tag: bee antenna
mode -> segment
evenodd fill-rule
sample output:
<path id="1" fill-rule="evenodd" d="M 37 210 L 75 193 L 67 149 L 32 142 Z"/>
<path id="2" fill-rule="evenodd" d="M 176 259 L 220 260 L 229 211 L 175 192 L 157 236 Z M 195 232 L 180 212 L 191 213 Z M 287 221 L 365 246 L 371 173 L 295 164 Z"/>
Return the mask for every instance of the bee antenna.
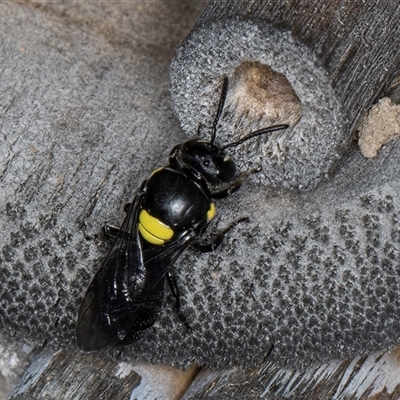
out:
<path id="1" fill-rule="evenodd" d="M 286 124 L 280 124 L 282 125 L 278 125 L 272 126 L 255 131 L 249 134 L 243 138 L 237 141 L 228 144 L 223 147 L 222 150 L 224 150 L 228 148 L 237 146 L 250 139 L 259 136 L 288 128 L 290 126 Z"/>
<path id="2" fill-rule="evenodd" d="M 228 78 L 226 75 L 223 80 L 223 82 L 221 94 L 218 106 L 217 112 L 214 119 L 212 126 L 211 133 L 210 144 L 213 145 L 216 137 L 216 128 L 223 110 L 225 102 L 228 89 Z"/>

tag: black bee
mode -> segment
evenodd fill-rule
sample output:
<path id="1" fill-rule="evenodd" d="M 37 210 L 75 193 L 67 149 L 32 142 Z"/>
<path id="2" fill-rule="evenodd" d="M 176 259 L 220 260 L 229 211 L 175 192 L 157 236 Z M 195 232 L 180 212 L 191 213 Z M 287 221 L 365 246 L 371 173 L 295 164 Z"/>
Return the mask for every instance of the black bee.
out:
<path id="1" fill-rule="evenodd" d="M 238 189 L 250 174 L 260 171 L 260 168 L 237 175 L 235 161 L 224 151 L 228 148 L 236 146 L 254 137 L 287 128 L 287 125 L 278 125 L 259 130 L 248 135 L 240 140 L 221 147 L 215 143 L 217 125 L 223 109 L 228 88 L 228 79 L 225 77 L 217 111 L 212 127 L 210 141 L 197 138 L 188 140 L 174 147 L 170 153 L 167 165 L 154 171 L 141 185 L 128 209 L 125 219 L 106 258 L 90 284 L 80 308 L 77 325 L 77 344 L 83 350 L 89 351 L 120 343 L 128 343 L 139 339 L 157 320 L 164 298 L 165 281 L 167 280 L 176 301 L 176 311 L 182 322 L 186 322 L 179 309 L 179 295 L 172 267 L 175 261 L 188 246 L 199 240 L 216 214 L 215 200 L 226 197 Z M 201 249 L 208 250 L 216 248 L 229 228 L 217 235 L 214 242 L 208 245 L 200 245 Z M 222 190 L 212 191 L 213 186 L 227 184 Z"/>

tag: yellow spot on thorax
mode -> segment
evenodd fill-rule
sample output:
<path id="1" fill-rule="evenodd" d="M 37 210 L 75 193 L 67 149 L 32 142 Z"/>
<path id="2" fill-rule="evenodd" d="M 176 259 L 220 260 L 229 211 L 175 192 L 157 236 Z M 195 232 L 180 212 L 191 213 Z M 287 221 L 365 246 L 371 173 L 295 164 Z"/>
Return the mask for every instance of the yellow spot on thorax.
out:
<path id="1" fill-rule="evenodd" d="M 168 226 L 156 218 L 150 215 L 145 209 L 140 212 L 138 227 L 139 231 L 144 239 L 151 244 L 160 245 L 164 244 L 168 240 L 172 238 L 174 233 L 172 229 Z"/>
<path id="2" fill-rule="evenodd" d="M 215 203 L 212 202 L 210 205 L 210 207 L 207 213 L 207 220 L 208 222 L 215 217 L 216 213 L 216 208 Z"/>

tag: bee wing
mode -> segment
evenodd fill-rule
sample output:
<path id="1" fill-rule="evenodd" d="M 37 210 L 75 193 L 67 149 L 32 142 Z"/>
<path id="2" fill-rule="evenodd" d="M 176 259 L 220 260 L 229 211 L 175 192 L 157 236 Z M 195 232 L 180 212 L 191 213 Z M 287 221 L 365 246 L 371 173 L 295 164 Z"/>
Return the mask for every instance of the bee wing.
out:
<path id="1" fill-rule="evenodd" d="M 144 262 L 143 264 L 146 272 L 145 282 L 139 296 L 135 297 L 131 297 L 135 306 L 133 310 L 128 317 L 129 324 L 125 324 L 124 333 L 120 337 L 120 341 L 127 343 L 137 340 L 155 323 L 159 316 L 160 309 L 164 302 L 164 298 L 165 278 L 167 273 L 173 265 L 175 261 L 194 239 L 196 235 L 188 235 L 175 241 L 169 243 L 162 247 L 156 248 L 153 247 L 144 249 L 142 253 Z"/>
<path id="2" fill-rule="evenodd" d="M 143 196 L 139 193 L 135 198 L 128 211 L 121 227 L 108 254 L 90 284 L 80 308 L 77 325 L 77 338 L 78 346 L 84 350 L 96 350 L 118 342 L 125 336 L 131 325 L 129 318 L 134 312 L 135 306 L 130 294 L 139 292 L 140 282 L 145 272 L 143 257 L 141 253 L 141 246 L 137 230 L 137 223 L 139 204 Z"/>
<path id="3" fill-rule="evenodd" d="M 131 205 L 119 232 L 106 258 L 90 284 L 80 308 L 77 325 L 77 341 L 80 348 L 87 351 L 100 349 L 117 343 L 138 340 L 156 321 L 164 298 L 165 275 L 179 256 L 198 235 L 193 228 L 176 239 L 163 246 L 147 246 L 144 250 L 138 231 L 138 216 L 143 194 L 138 194 Z"/>

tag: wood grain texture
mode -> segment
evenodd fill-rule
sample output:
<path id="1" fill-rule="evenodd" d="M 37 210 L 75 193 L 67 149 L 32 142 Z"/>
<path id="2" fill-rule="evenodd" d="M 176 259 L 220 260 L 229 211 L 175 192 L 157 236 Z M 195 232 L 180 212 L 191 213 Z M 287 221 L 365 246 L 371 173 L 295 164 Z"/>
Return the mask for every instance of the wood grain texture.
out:
<path id="1" fill-rule="evenodd" d="M 342 361 L 335 360 L 303 370 L 283 368 L 273 362 L 268 362 L 260 368 L 246 371 L 242 369 L 212 370 L 204 367 L 199 374 L 196 366 L 184 371 L 161 365 L 136 365 L 103 358 L 90 354 L 62 351 L 49 355 L 40 355 L 28 369 L 22 379 L 9 396 L 7 400 L 48 399 L 81 400 L 97 399 L 124 400 L 132 399 L 145 400 L 160 399 L 165 400 L 228 399 L 301 400 L 397 400 L 400 395 L 400 347 L 390 352 L 355 358 Z"/>
<path id="2" fill-rule="evenodd" d="M 141 378 L 128 364 L 111 361 L 88 354 L 60 351 L 52 355 L 45 355 L 39 356 L 26 372 L 19 385 L 12 392 L 8 398 L 9 400 L 44 399 L 72 399 L 76 400 L 93 399 L 111 399 L 120 400 L 129 398 L 131 391 L 140 384 Z"/>
<path id="3" fill-rule="evenodd" d="M 0 224 L 2 231 L 0 242 L 0 265 L 2 281 L 0 289 L 0 351 L 0 372 L 8 380 L 4 384 L 6 390 L 14 385 L 28 363 L 23 350 L 39 351 L 48 344 L 53 349 L 49 353 L 65 347 L 60 336 L 70 343 L 69 349 L 75 349 L 75 326 L 78 306 L 94 271 L 104 254 L 102 246 L 96 240 L 84 240 L 95 235 L 107 221 L 117 223 L 123 215 L 123 203 L 130 200 L 137 186 L 157 165 L 164 163 L 169 149 L 179 138 L 179 125 L 174 118 L 170 104 L 168 67 L 175 49 L 189 31 L 203 7 L 202 2 L 171 4 L 167 1 L 153 3 L 131 2 L 46 2 L 25 1 L 0 3 L 0 24 L 2 71 L 0 98 Z M 78 288 L 73 288 L 74 270 L 81 270 L 84 275 L 77 278 Z M 98 375 L 86 375 L 87 380 L 104 379 L 100 369 Z M 12 352 L 11 337 L 21 351 L 16 355 Z M 141 159 L 140 153 L 145 142 L 150 152 Z M 78 248 L 72 249 L 70 240 L 76 235 Z M 82 395 L 89 392 L 87 386 L 81 385 Z M 94 256 L 91 262 L 82 262 L 82 258 Z M 97 209 L 109 216 L 98 217 Z M 115 394 L 121 389 L 116 382 Z M 88 357 L 88 373 L 92 362 Z M 58 387 L 67 382 L 59 380 Z M 154 349 L 155 340 L 148 349 Z M 65 318 L 65 309 L 70 316 Z"/>
<path id="4" fill-rule="evenodd" d="M 258 212 L 250 220 L 259 220 L 257 239 L 274 224 L 268 218 L 280 209 L 289 217 L 284 219 L 289 227 L 312 207 L 309 220 L 315 232 L 305 233 L 309 222 L 302 220 L 295 227 L 293 237 L 283 237 L 285 250 L 275 259 L 273 242 L 260 240 L 256 247 L 266 249 L 271 256 L 260 261 L 260 270 L 250 278 L 253 288 L 258 284 L 263 297 L 257 310 L 261 327 L 271 327 L 261 334 L 252 326 L 245 335 L 260 352 L 263 338 L 270 338 L 275 345 L 271 356 L 289 363 L 338 359 L 385 350 L 399 344 L 398 307 L 398 266 L 397 225 L 398 205 L 390 202 L 398 200 L 398 141 L 391 142 L 374 162 L 367 163 L 355 146 L 353 135 L 363 114 L 391 83 L 399 68 L 399 57 L 392 45 L 398 36 L 399 6 L 393 2 L 349 1 L 221 1 L 212 1 L 177 53 L 172 65 L 172 95 L 184 129 L 193 131 L 199 114 L 206 121 L 212 121 L 212 117 L 206 117 L 211 92 L 217 98 L 220 75 L 231 76 L 237 65 L 255 59 L 286 75 L 302 104 L 303 111 L 316 107 L 313 116 L 305 113 L 289 138 L 280 136 L 266 139 L 257 155 L 262 155 L 262 182 L 254 198 L 248 200 L 249 191 L 241 193 L 234 205 L 261 203 Z M 292 189 L 293 197 L 289 200 L 300 207 L 292 212 L 285 200 L 288 192 L 280 193 L 276 209 L 262 208 L 266 203 L 270 208 L 274 199 L 269 193 L 263 197 L 264 186 Z M 337 99 L 350 122 L 349 126 L 339 119 L 332 126 L 343 125 L 339 134 L 332 134 L 329 124 L 339 114 L 336 108 L 321 100 L 332 96 Z M 229 134 L 241 134 L 241 120 L 237 124 L 222 122 L 217 136 L 222 143 L 229 142 Z M 379 215 L 380 206 L 374 209 L 367 204 L 376 197 L 382 199 L 394 213 L 384 223 Z M 320 85 L 334 90 L 323 95 L 312 91 Z M 237 277 L 235 284 L 255 265 L 250 262 Z M 246 150 L 240 155 L 251 162 L 257 153 Z M 326 72 L 319 81 L 311 74 L 319 68 Z M 228 336 L 237 319 L 223 327 Z M 249 320 L 254 314 L 254 309 L 242 313 Z M 250 221 L 248 232 L 255 231 Z M 235 256 L 241 267 L 245 263 Z M 275 240 L 277 231 L 269 234 Z M 307 195 L 296 190 L 308 190 Z M 246 304 L 246 300 L 241 299 L 237 303 Z M 324 112 L 326 119 L 318 119 Z M 227 311 L 219 319 L 224 321 Z M 301 245 L 296 241 L 302 236 Z M 314 238 L 320 242 L 311 244 Z"/>
<path id="5" fill-rule="evenodd" d="M 106 358 L 93 354 L 61 350 L 53 354 L 40 354 L 27 370 L 19 383 L 9 395 L 8 400 L 26 400 L 31 399 L 40 400 L 49 399 L 78 400 L 101 399 L 107 400 L 154 399 L 177 400 L 181 398 L 197 373 L 196 366 L 185 371 L 164 365 L 139 364 L 135 365 Z"/>
<path id="6" fill-rule="evenodd" d="M 298 1 L 294 0 L 282 1 L 264 0 L 266 1 L 252 0 L 244 2 L 233 0 L 210 1 L 198 24 L 215 20 L 235 18 L 269 22 L 282 29 L 287 29 L 313 50 L 330 75 L 330 80 L 348 114 L 354 132 L 360 119 L 371 104 L 385 92 L 394 76 L 399 74 L 400 58 L 397 46 L 392 45 L 400 35 L 400 7 L 398 3 L 389 0 L 379 1 L 346 0 L 324 1 L 314 0 Z"/>
<path id="7" fill-rule="evenodd" d="M 239 369 L 220 371 L 205 369 L 199 374 L 183 398 L 183 400 L 204 399 L 238 399 L 295 400 L 397 400 L 400 395 L 400 374 L 399 347 L 390 352 L 361 357 L 357 357 L 343 361 L 335 360 L 329 363 L 302 370 L 280 368 L 275 363 L 267 363 L 260 369 L 245 372 Z"/>
<path id="8" fill-rule="evenodd" d="M 162 149 L 168 147 L 172 139 L 167 136 L 161 146 L 159 137 L 151 138 L 147 131 L 173 130 L 177 124 L 156 123 L 168 108 L 168 102 L 159 102 L 167 96 L 166 61 L 159 49 L 166 49 L 164 42 L 155 47 L 151 40 L 133 47 L 139 53 L 143 73 L 128 80 L 137 84 L 128 87 L 126 79 L 136 62 L 130 60 L 131 48 L 124 46 L 132 40 L 129 26 L 124 28 L 124 35 L 120 35 L 120 26 L 104 30 L 108 25 L 93 17 L 80 19 L 80 13 L 65 9 L 59 13 L 80 27 L 90 28 L 83 44 L 89 44 L 77 56 L 72 52 L 82 44 L 82 35 L 76 35 L 77 27 L 69 22 L 70 41 L 65 42 L 52 31 L 39 43 L 18 46 L 9 38 L 10 53 L 20 62 L 11 68 L 10 80 L 17 70 L 20 78 L 26 76 L 20 65 L 33 65 L 35 69 L 29 72 L 32 79 L 26 87 L 13 86 L 19 90 L 4 101 L 3 129 L 10 144 L 10 151 L 2 173 L 5 184 L 3 194 L 7 200 L 9 187 L 15 194 L 15 207 L 7 208 L 7 233 L 4 238 L 13 238 L 11 245 L 4 243 L 2 254 L 10 264 L 19 268 L 9 287 L 2 295 L 2 305 L 11 303 L 10 290 L 22 290 L 13 308 L 3 321 L 6 330 L 21 338 L 29 335 L 34 342 L 41 343 L 49 337 L 56 341 L 71 342 L 78 296 L 82 294 L 83 281 L 89 279 L 88 272 L 82 273 L 70 284 L 72 271 L 77 268 L 86 269 L 99 254 L 92 244 L 89 261 L 77 262 L 75 256 L 88 251 L 82 235 L 76 233 L 79 224 L 88 217 L 92 233 L 109 212 L 115 219 L 118 208 L 134 187 L 139 175 L 161 156 Z M 398 36 L 398 6 L 393 2 L 319 2 L 313 1 L 249 2 L 211 2 L 202 20 L 236 16 L 240 18 L 266 18 L 278 26 L 289 30 L 313 49 L 330 75 L 332 85 L 348 112 L 354 130 L 362 113 L 386 87 L 388 79 L 398 71 L 397 47 L 390 41 Z M 353 398 L 398 398 L 397 364 L 385 356 L 368 358 L 356 358 L 346 362 L 336 362 L 303 372 L 282 369 L 273 363 L 248 374 L 240 370 L 204 371 L 186 396 L 204 398 L 215 393 L 215 398 L 239 394 L 237 398 L 255 394 L 281 398 L 285 390 L 295 399 L 308 398 L 332 398 L 334 393 L 345 393 L 345 389 L 353 386 Z M 127 373 L 118 373 L 113 362 L 59 352 L 47 357 L 39 357 L 10 398 L 62 398 L 68 390 L 77 398 L 128 398 L 138 387 L 140 377 L 129 368 Z M 106 58 L 103 51 L 90 53 L 96 35 L 106 31 L 105 37 L 112 46 Z M 13 26 L 22 35 L 33 10 L 23 9 Z M 60 53 L 65 59 L 65 64 L 47 63 L 44 70 L 41 56 L 33 64 L 31 55 L 50 54 L 52 60 L 60 60 Z M 127 144 L 139 147 L 150 139 L 149 151 L 136 160 Z M 49 9 L 40 12 L 33 30 L 53 25 L 45 23 Z M 114 146 L 121 138 L 121 131 L 133 132 L 145 132 L 139 137 L 123 136 L 123 149 Z M 154 84 L 137 89 L 149 70 L 156 78 Z M 180 343 L 175 334 L 164 351 L 179 352 Z M 380 393 L 370 389 L 380 378 L 389 376 Z M 48 242 L 59 249 L 60 258 L 49 253 Z M 40 249 L 40 257 L 48 271 L 41 265 L 33 269 L 38 257 L 34 249 Z M 138 110 L 152 116 L 154 125 L 147 126 L 147 121 Z M 159 342 L 151 340 L 143 350 L 150 352 Z M 88 65 L 82 63 L 85 54 L 91 55 Z M 43 278 L 38 285 L 29 285 L 39 276 Z M 32 236 L 40 240 L 40 246 L 30 242 Z M 204 378 L 202 386 L 196 393 L 196 384 Z M 9 5 L 3 13 L 14 14 Z M 50 302 L 51 312 L 42 307 Z M 22 203 L 29 210 L 20 213 Z M 97 114 L 106 103 L 108 109 Z M 10 314 L 21 309 L 25 314 Z M 138 96 L 130 103 L 131 93 Z M 369 384 L 365 377 L 377 380 Z M 127 93 L 117 101 L 125 88 Z M 58 316 L 65 307 L 66 315 Z M 47 47 L 39 51 L 43 42 Z M 67 77 L 57 88 L 62 77 Z M 146 53 L 150 47 L 157 50 Z M 76 64 L 81 66 L 74 74 Z M 36 94 L 30 97 L 28 89 Z M 62 90 L 73 87 L 66 93 Z"/>
<path id="9" fill-rule="evenodd" d="M 198 125 L 212 120 L 213 109 L 210 105 L 210 92 L 216 92 L 221 75 L 232 76 L 235 69 L 249 60 L 263 63 L 287 77 L 302 104 L 303 117 L 290 134 L 283 133 L 270 139 L 261 149 L 263 173 L 257 176 L 261 183 L 275 187 L 301 190 L 314 188 L 330 175 L 351 146 L 362 119 L 372 104 L 385 94 L 399 72 L 400 57 L 392 41 L 399 36 L 400 7 L 394 2 L 354 1 L 320 1 L 312 0 L 300 1 L 246 1 L 223 0 L 211 1 L 194 28 L 177 52 L 171 67 L 171 91 L 175 108 L 183 128 L 188 134 L 194 131 Z M 251 131 L 265 127 L 262 120 L 249 118 L 253 111 L 248 109 L 232 121 L 222 121 L 219 137 L 221 142 L 229 142 L 235 134 L 240 137 Z M 241 167 L 245 164 L 246 152 L 238 150 L 236 156 Z M 227 108 L 231 116 L 235 113 L 228 96 Z"/>

